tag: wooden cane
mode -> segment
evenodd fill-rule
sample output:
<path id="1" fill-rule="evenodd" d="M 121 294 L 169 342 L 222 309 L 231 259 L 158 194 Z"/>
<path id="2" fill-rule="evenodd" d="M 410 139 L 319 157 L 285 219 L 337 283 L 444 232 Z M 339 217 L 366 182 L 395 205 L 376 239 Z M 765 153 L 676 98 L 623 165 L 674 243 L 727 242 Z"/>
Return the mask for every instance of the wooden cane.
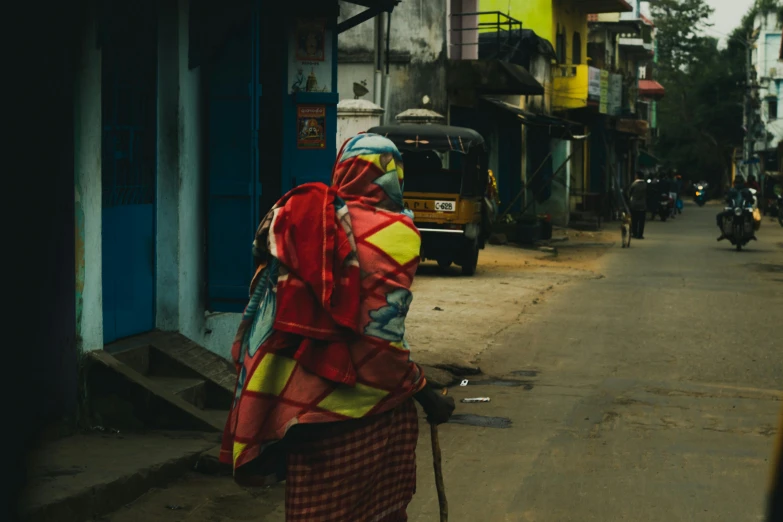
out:
<path id="1" fill-rule="evenodd" d="M 440 517 L 440 522 L 448 522 L 448 506 L 446 497 L 442 471 L 441 454 L 438 433 L 438 428 L 436 424 L 430 424 L 431 432 L 431 439 L 435 480 L 439 503 Z M 447 395 L 447 389 L 443 388 L 442 395 Z"/>

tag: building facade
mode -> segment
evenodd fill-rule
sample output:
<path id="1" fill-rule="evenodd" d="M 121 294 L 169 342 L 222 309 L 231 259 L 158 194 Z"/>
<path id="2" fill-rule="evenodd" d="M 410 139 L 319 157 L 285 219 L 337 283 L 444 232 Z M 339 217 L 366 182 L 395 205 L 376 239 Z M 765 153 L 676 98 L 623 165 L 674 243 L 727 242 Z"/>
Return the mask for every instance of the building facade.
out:
<path id="1" fill-rule="evenodd" d="M 339 32 L 394 8 L 397 2 L 361 2 L 365 7 L 354 17 L 339 16 L 339 2 L 294 1 L 281 6 L 253 0 L 220 5 L 205 0 L 123 3 L 115 0 L 92 4 L 86 9 L 74 103 L 75 112 L 74 181 L 76 252 L 76 333 L 80 351 L 100 350 L 120 339 L 155 330 L 179 332 L 217 354 L 228 358 L 253 271 L 251 243 L 260 219 L 284 191 L 310 181 L 329 182 L 336 151 L 336 111 L 339 95 L 337 61 Z"/>

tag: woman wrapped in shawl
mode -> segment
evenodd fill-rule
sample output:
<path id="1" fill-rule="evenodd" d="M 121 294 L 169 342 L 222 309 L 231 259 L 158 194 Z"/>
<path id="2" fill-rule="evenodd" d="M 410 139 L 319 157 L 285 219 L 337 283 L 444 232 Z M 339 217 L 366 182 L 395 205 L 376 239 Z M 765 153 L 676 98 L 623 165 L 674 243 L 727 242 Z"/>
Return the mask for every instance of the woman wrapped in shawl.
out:
<path id="1" fill-rule="evenodd" d="M 331 187 L 318 183 L 304 184 L 285 195 L 260 223 L 253 246 L 257 269 L 250 288 L 250 299 L 231 350 L 238 372 L 235 400 L 224 433 L 221 461 L 232 465 L 238 481 L 251 485 L 272 474 L 286 481 L 286 521 L 403 521 L 415 490 L 415 451 L 419 423 L 413 398 L 421 404 L 433 424 L 447 421 L 454 408 L 453 400 L 436 394 L 427 384 L 420 367 L 411 361 L 405 338 L 405 320 L 412 298 L 410 288 L 419 262 L 420 236 L 403 204 L 403 167 L 400 153 L 392 142 L 379 135 L 361 134 L 344 143 L 334 167 Z"/>

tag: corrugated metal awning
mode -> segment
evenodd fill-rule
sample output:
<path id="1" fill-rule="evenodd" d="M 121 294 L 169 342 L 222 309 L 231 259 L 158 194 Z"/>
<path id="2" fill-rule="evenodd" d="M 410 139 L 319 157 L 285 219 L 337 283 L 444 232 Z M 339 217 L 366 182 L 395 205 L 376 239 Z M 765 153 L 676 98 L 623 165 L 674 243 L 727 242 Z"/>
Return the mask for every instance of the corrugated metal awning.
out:
<path id="1" fill-rule="evenodd" d="M 653 80 L 639 80 L 638 88 L 640 96 L 648 98 L 657 99 L 663 98 L 665 94 L 665 88 L 659 83 Z"/>

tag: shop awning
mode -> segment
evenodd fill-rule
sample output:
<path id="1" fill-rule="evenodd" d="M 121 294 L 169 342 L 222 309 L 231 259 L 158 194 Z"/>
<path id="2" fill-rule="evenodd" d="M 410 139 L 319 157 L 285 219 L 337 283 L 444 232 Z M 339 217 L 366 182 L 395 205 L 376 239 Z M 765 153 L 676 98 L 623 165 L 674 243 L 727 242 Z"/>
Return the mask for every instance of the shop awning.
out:
<path id="1" fill-rule="evenodd" d="M 584 128 L 582 124 L 559 118 L 547 115 L 532 113 L 512 104 L 490 96 L 481 96 L 482 101 L 486 102 L 495 108 L 499 109 L 517 117 L 522 124 L 532 127 L 537 127 L 548 130 L 551 137 L 561 139 L 574 140 L 585 139 L 581 134 Z"/>
<path id="2" fill-rule="evenodd" d="M 638 165 L 643 168 L 647 168 L 651 169 L 654 168 L 662 163 L 661 160 L 648 152 L 643 150 L 639 151 Z"/>
<path id="3" fill-rule="evenodd" d="M 633 12 L 633 7 L 626 0 L 581 0 L 574 3 L 584 12 L 594 14 L 608 13 L 627 12 Z"/>
<path id="4" fill-rule="evenodd" d="M 645 98 L 660 99 L 664 97 L 665 91 L 664 87 L 659 83 L 653 80 L 639 80 L 639 95 Z"/>
<path id="5" fill-rule="evenodd" d="M 453 91 L 473 91 L 479 94 L 514 95 L 544 95 L 544 88 L 525 68 L 519 65 L 499 60 L 449 60 L 447 72 L 448 90 Z"/>

